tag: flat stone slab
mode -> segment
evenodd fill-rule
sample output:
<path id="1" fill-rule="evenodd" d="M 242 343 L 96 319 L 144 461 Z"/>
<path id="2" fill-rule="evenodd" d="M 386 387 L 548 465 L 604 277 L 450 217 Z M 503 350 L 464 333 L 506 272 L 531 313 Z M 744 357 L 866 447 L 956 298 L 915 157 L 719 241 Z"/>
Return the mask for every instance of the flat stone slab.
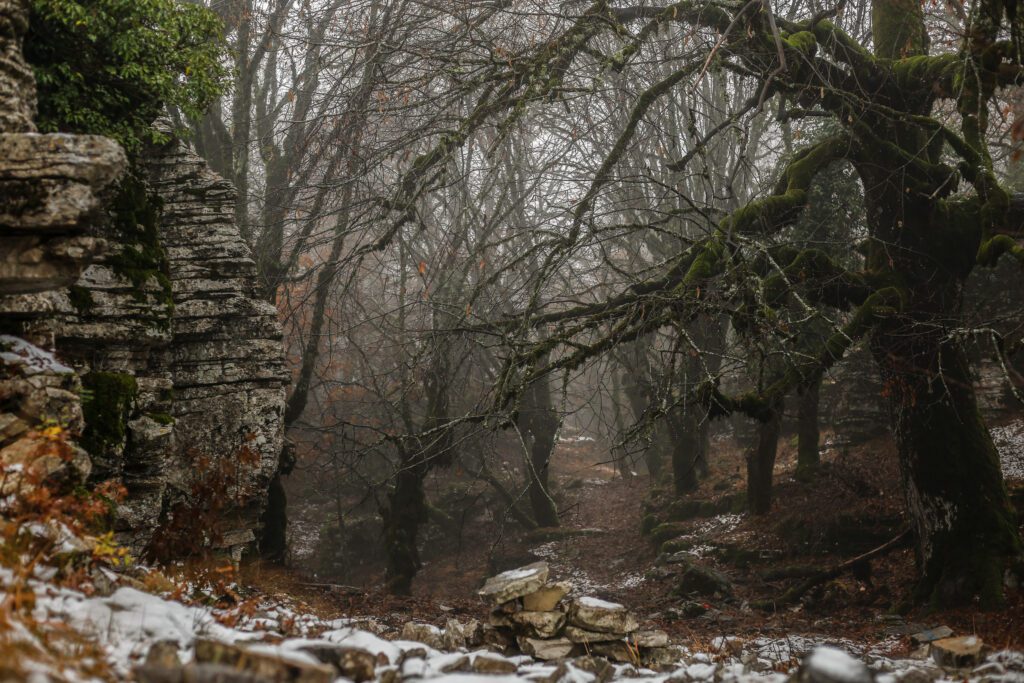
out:
<path id="1" fill-rule="evenodd" d="M 539 638 L 552 638 L 558 635 L 566 623 L 566 614 L 560 611 L 523 611 L 510 615 L 509 619 L 515 624 L 524 628 L 528 636 Z"/>
<path id="2" fill-rule="evenodd" d="M 566 582 L 559 582 L 545 585 L 535 592 L 523 597 L 523 608 L 528 611 L 533 611 L 542 612 L 554 610 L 563 597 L 569 593 L 571 589 L 571 585 Z"/>
<path id="3" fill-rule="evenodd" d="M 581 628 L 573 625 L 565 627 L 564 636 L 574 643 L 581 643 L 585 644 L 612 641 L 622 639 L 619 634 L 594 631 Z"/>
<path id="4" fill-rule="evenodd" d="M 483 587 L 478 593 L 481 597 L 498 605 L 537 592 L 547 581 L 549 570 L 547 562 L 538 562 L 520 568 L 504 572 L 488 579 Z"/>
<path id="5" fill-rule="evenodd" d="M 669 646 L 669 636 L 665 631 L 657 630 L 644 630 L 634 632 L 628 636 L 627 640 L 631 643 L 639 647 L 648 648 L 660 648 Z"/>
<path id="6" fill-rule="evenodd" d="M 922 630 L 911 635 L 911 640 L 916 644 L 921 645 L 948 638 L 953 637 L 953 630 L 947 626 L 940 626 L 935 628 Z"/>
<path id="7" fill-rule="evenodd" d="M 523 653 L 530 655 L 538 659 L 546 661 L 567 658 L 572 652 L 575 644 L 565 638 L 561 638 L 548 640 L 523 637 L 519 637 L 518 642 L 519 646 Z"/>
<path id="8" fill-rule="evenodd" d="M 569 621 L 574 625 L 587 630 L 623 635 L 637 630 L 639 626 L 637 619 L 625 606 L 587 596 L 579 598 L 571 604 Z"/>

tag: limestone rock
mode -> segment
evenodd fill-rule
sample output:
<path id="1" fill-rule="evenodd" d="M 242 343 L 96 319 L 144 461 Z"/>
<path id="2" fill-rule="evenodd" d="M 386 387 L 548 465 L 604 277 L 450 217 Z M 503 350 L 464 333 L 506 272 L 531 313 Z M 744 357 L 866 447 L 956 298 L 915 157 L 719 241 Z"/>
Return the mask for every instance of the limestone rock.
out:
<path id="1" fill-rule="evenodd" d="M 615 667 L 610 664 L 606 659 L 589 655 L 573 658 L 570 662 L 574 667 L 580 670 L 595 675 L 595 683 L 605 683 L 614 677 L 615 673 Z M 557 680 L 562 680 L 560 676 Z"/>
<path id="2" fill-rule="evenodd" d="M 589 648 L 594 654 L 602 656 L 616 662 L 627 664 L 639 664 L 639 651 L 623 640 L 620 639 L 612 641 L 595 643 Z"/>
<path id="3" fill-rule="evenodd" d="M 588 630 L 572 625 L 567 625 L 564 632 L 565 637 L 575 643 L 581 643 L 585 644 L 610 641 L 620 639 L 620 634 L 600 632 Z"/>
<path id="4" fill-rule="evenodd" d="M 36 107 L 35 97 L 36 85 L 32 71 L 21 54 L 20 43 L 28 28 L 28 3 L 23 0 L 0 0 L 0 34 L 7 45 L 0 44 L 4 48 L 0 54 L 0 133 L 22 133 L 35 131 L 34 119 Z"/>
<path id="5" fill-rule="evenodd" d="M 569 593 L 571 589 L 571 585 L 565 582 L 558 582 L 545 585 L 535 592 L 527 595 L 523 597 L 523 608 L 529 611 L 544 612 L 554 610 L 563 597 Z"/>
<path id="6" fill-rule="evenodd" d="M 790 678 L 790 683 L 873 683 L 873 677 L 871 672 L 864 663 L 841 650 L 829 647 L 817 647 L 803 661 L 798 669 Z"/>
<path id="7" fill-rule="evenodd" d="M 953 630 L 947 626 L 939 626 L 939 627 L 928 629 L 914 633 L 910 636 L 912 641 L 918 645 L 922 645 L 953 636 Z"/>
<path id="8" fill-rule="evenodd" d="M 298 647 L 298 651 L 305 652 L 311 655 L 321 662 L 334 668 L 338 674 L 357 683 L 375 679 L 376 656 L 365 649 L 322 641 L 310 641 Z"/>
<path id="9" fill-rule="evenodd" d="M 565 638 L 549 639 L 540 639 L 525 637 L 519 637 L 517 641 L 521 650 L 526 654 L 542 660 L 552 660 L 561 659 L 569 656 L 572 652 L 575 644 Z"/>
<path id="10" fill-rule="evenodd" d="M 963 668 L 977 665 L 980 660 L 983 647 L 983 642 L 978 636 L 966 636 L 946 638 L 934 641 L 930 646 L 930 653 L 933 660 L 941 666 L 952 668 Z"/>
<path id="11" fill-rule="evenodd" d="M 669 637 L 666 632 L 659 630 L 644 630 L 634 632 L 628 636 L 627 640 L 636 646 L 644 648 L 654 648 L 667 647 L 669 644 Z"/>
<path id="12" fill-rule="evenodd" d="M 443 631 L 435 626 L 428 624 L 416 622 L 409 622 L 404 625 L 400 636 L 402 640 L 415 641 L 422 643 L 434 649 L 441 649 L 444 647 L 443 636 Z"/>
<path id="13" fill-rule="evenodd" d="M 714 568 L 694 562 L 681 562 L 683 568 L 674 592 L 680 596 L 688 596 L 695 595 L 703 597 L 718 595 L 728 596 L 732 594 L 732 583 L 724 573 Z"/>
<path id="14" fill-rule="evenodd" d="M 623 605 L 606 601 L 591 597 L 580 597 L 571 604 L 569 615 L 569 621 L 574 625 L 587 630 L 618 634 L 622 635 L 636 630 L 639 626 L 637 619 Z"/>
<path id="15" fill-rule="evenodd" d="M 516 672 L 518 668 L 516 664 L 508 659 L 492 654 L 480 654 L 475 656 L 472 663 L 472 668 L 476 673 L 485 674 L 512 674 Z"/>
<path id="16" fill-rule="evenodd" d="M 560 611 L 537 612 L 533 611 L 522 611 L 509 616 L 512 622 L 522 628 L 525 634 L 537 638 L 553 638 L 560 633 L 566 622 L 566 614 Z"/>
<path id="17" fill-rule="evenodd" d="M 495 604 L 501 604 L 534 593 L 544 585 L 548 578 L 549 570 L 547 563 L 543 562 L 538 562 L 520 568 L 504 572 L 488 579 L 478 594 L 483 598 Z"/>
<path id="18" fill-rule="evenodd" d="M 195 663 L 200 664 L 212 664 L 225 666 L 234 671 L 273 681 L 289 681 L 293 683 L 332 683 L 335 678 L 335 671 L 332 667 L 320 664 L 314 664 L 252 649 L 212 640 L 200 639 L 195 642 Z"/>

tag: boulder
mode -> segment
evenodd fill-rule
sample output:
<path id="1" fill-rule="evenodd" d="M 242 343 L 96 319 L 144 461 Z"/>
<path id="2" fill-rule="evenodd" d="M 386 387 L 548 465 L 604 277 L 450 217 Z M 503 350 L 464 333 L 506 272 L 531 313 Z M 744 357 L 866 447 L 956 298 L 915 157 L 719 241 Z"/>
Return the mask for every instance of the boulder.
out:
<path id="1" fill-rule="evenodd" d="M 570 608 L 569 621 L 574 625 L 587 630 L 619 634 L 625 634 L 636 630 L 639 626 L 637 619 L 623 605 L 606 601 L 591 597 L 581 597 L 573 602 Z"/>
<path id="2" fill-rule="evenodd" d="M 504 572 L 488 579 L 478 594 L 483 598 L 495 604 L 500 605 L 536 592 L 546 583 L 550 571 L 546 562 L 538 562 L 520 568 Z"/>
<path id="3" fill-rule="evenodd" d="M 674 591 L 676 595 L 683 596 L 695 595 L 704 597 L 716 595 L 728 596 L 732 594 L 733 588 L 730 579 L 722 572 L 714 568 L 692 562 L 683 562 L 678 582 Z"/>
<path id="4" fill-rule="evenodd" d="M 975 666 L 980 662 L 983 646 L 983 642 L 978 636 L 968 636 L 945 638 L 932 642 L 930 648 L 931 657 L 940 666 L 952 668 L 959 668 Z"/>
<path id="5" fill-rule="evenodd" d="M 798 669 L 789 679 L 789 683 L 873 683 L 872 673 L 864 663 L 841 650 L 829 647 L 817 647 L 803 661 Z"/>
<path id="6" fill-rule="evenodd" d="M 559 634 L 566 623 L 566 614 L 560 611 L 535 612 L 531 611 L 522 611 L 510 616 L 510 620 L 522 630 L 525 635 L 537 638 L 553 638 Z"/>
<path id="7" fill-rule="evenodd" d="M 571 585 L 565 582 L 558 582 L 545 585 L 535 592 L 523 597 L 523 608 L 528 611 L 544 612 L 554 610 L 563 597 L 571 591 Z"/>
<path id="8" fill-rule="evenodd" d="M 561 659 L 569 656 L 572 652 L 575 644 L 565 638 L 550 639 L 548 640 L 525 637 L 519 637 L 517 641 L 522 652 L 542 660 L 552 660 Z"/>

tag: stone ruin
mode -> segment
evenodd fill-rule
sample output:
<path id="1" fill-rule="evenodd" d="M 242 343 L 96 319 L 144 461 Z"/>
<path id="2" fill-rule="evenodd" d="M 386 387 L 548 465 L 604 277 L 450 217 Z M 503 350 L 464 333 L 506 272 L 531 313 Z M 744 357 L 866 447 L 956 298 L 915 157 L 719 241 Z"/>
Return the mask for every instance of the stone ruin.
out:
<path id="1" fill-rule="evenodd" d="M 623 605 L 588 596 L 575 596 L 571 583 L 549 581 L 549 566 L 543 562 L 539 562 L 502 573 L 489 579 L 478 594 L 492 606 L 483 636 L 485 644 L 502 651 L 516 650 L 540 660 L 556 660 L 574 657 L 599 656 L 614 662 L 654 668 L 673 662 L 678 658 L 670 646 L 668 634 L 661 630 L 642 629 L 636 616 Z"/>
<path id="2" fill-rule="evenodd" d="M 37 477 L 91 484 L 114 479 L 129 492 L 114 521 L 119 539 L 137 553 L 149 544 L 157 527 L 176 506 L 208 503 L 192 500 L 206 472 L 230 474 L 220 492 L 219 533 L 207 540 L 237 557 L 255 538 L 270 479 L 277 470 L 283 443 L 283 415 L 287 375 L 275 307 L 258 295 L 255 263 L 233 219 L 235 190 L 179 139 L 150 149 L 137 162 L 134 177 L 126 178 L 127 156 L 115 141 L 97 136 L 36 133 L 33 121 L 36 103 L 33 73 L 22 57 L 21 44 L 29 23 L 26 0 L 0 0 L 0 459 L 5 472 L 36 470 Z M 71 436 L 72 456 L 40 459 L 37 446 L 49 425 Z M 122 206 L 126 186 L 133 181 L 137 205 Z"/>

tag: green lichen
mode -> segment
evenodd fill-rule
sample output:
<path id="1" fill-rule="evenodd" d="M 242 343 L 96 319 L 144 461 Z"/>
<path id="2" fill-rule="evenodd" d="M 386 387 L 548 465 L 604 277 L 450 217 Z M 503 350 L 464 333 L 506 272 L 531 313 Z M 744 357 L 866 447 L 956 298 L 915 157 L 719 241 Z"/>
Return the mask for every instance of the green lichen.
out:
<path id="1" fill-rule="evenodd" d="M 133 375 L 120 373 L 95 371 L 82 376 L 82 382 L 85 393 L 83 404 L 83 414 L 85 421 L 85 428 L 81 442 L 83 446 L 91 455 L 100 457 L 109 456 L 126 442 L 127 424 L 133 410 L 138 391 L 136 379 Z"/>
<path id="2" fill-rule="evenodd" d="M 168 413 L 160 412 L 147 412 L 145 416 L 162 425 L 171 425 L 175 423 L 176 419 Z"/>
<path id="3" fill-rule="evenodd" d="M 133 288 L 132 297 L 143 304 L 149 301 L 151 294 L 165 308 L 167 325 L 174 306 L 167 258 L 159 234 L 162 203 L 159 197 L 150 193 L 143 179 L 134 173 L 126 176 L 121 185 L 112 207 L 113 227 L 122 246 L 121 252 L 108 258 L 107 263 L 116 274 L 131 282 Z M 151 282 L 158 286 L 154 289 Z"/>

